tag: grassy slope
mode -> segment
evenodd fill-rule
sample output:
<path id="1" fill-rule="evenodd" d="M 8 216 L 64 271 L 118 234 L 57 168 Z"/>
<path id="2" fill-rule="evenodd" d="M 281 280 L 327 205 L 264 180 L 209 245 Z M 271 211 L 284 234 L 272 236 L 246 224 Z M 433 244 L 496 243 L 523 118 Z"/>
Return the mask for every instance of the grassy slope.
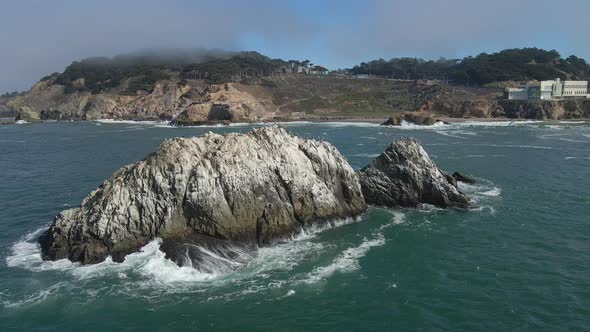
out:
<path id="1" fill-rule="evenodd" d="M 344 78 L 328 76 L 307 76 L 302 75 L 283 78 L 275 78 L 265 83 L 273 97 L 274 103 L 279 106 L 284 105 L 281 109 L 282 112 L 305 112 L 309 115 L 326 116 L 347 116 L 380 117 L 387 116 L 392 113 L 415 110 L 417 102 L 434 99 L 459 101 L 481 99 L 494 99 L 500 93 L 498 89 L 473 89 L 465 87 L 423 87 L 416 89 L 411 82 L 380 79 L 364 79 Z"/>

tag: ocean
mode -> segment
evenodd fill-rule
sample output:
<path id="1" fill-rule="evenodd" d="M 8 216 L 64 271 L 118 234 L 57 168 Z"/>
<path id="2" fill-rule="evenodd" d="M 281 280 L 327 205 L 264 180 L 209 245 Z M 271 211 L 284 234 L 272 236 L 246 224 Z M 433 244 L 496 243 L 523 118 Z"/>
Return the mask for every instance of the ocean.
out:
<path id="1" fill-rule="evenodd" d="M 95 265 L 81 266 L 68 261 L 42 262 L 35 240 L 59 211 L 78 204 L 118 168 L 141 159 L 168 137 L 201 135 L 206 132 L 248 132 L 254 125 L 171 128 L 161 123 L 95 122 L 0 125 L 0 330 L 110 331 L 227 330 L 254 331 L 384 331 L 401 330 L 495 331 L 590 330 L 590 123 L 536 122 L 461 123 L 431 127 L 407 126 L 395 129 L 360 123 L 289 123 L 283 125 L 300 136 L 328 141 L 336 146 L 355 169 L 366 165 L 398 137 L 415 137 L 443 171 L 458 171 L 478 179 L 476 184 L 460 186 L 474 201 L 468 210 L 444 210 L 426 206 L 416 209 L 371 209 L 357 219 L 340 220 L 295 234 L 289 242 L 261 249 L 255 259 L 228 272 L 204 273 L 189 267 L 179 267 L 164 258 L 156 239 L 120 264 L 109 260 Z"/>

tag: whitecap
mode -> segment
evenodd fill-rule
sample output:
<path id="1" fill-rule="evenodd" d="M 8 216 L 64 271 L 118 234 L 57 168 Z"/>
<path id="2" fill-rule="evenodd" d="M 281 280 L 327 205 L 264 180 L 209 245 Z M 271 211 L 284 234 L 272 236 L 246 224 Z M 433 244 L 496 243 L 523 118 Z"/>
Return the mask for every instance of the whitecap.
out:
<path id="1" fill-rule="evenodd" d="M 377 123 L 363 122 L 349 122 L 343 121 L 341 122 L 314 122 L 314 124 L 319 125 L 330 127 L 338 128 L 343 127 L 378 127 L 381 125 Z"/>
<path id="2" fill-rule="evenodd" d="M 51 294 L 56 293 L 66 284 L 62 282 L 63 283 L 58 283 L 47 288 L 26 296 L 20 300 L 6 300 L 2 299 L 0 302 L 5 308 L 12 308 L 25 306 L 32 305 L 42 302 L 48 298 Z"/>
<path id="3" fill-rule="evenodd" d="M 30 123 L 24 120 L 18 120 L 14 122 L 16 123 L 14 124 L 27 124 Z"/>
<path id="4" fill-rule="evenodd" d="M 359 157 L 374 158 L 379 156 L 381 154 L 370 154 L 364 153 L 366 154 L 358 154 L 350 155 L 354 157 Z"/>
<path id="5" fill-rule="evenodd" d="M 496 212 L 495 208 L 491 206 L 487 206 L 486 204 L 486 206 L 482 206 L 472 207 L 467 210 L 477 212 L 489 211 L 490 214 L 495 214 Z"/>
<path id="6" fill-rule="evenodd" d="M 559 121 L 559 123 L 566 124 L 582 124 L 587 122 L 582 120 L 578 121 L 568 121 L 563 120 Z"/>
<path id="7" fill-rule="evenodd" d="M 307 278 L 303 281 L 306 283 L 315 283 L 328 278 L 337 272 L 349 272 L 354 271 L 360 268 L 359 259 L 365 256 L 371 248 L 381 246 L 385 244 L 385 239 L 383 235 L 379 233 L 374 238 L 370 239 L 364 238 L 362 243 L 358 246 L 348 248 L 344 252 L 334 259 L 332 263 L 326 266 L 317 267 L 307 275 Z"/>
<path id="8" fill-rule="evenodd" d="M 6 259 L 7 267 L 16 267 L 26 269 L 34 272 L 51 271 L 58 271 L 67 272 L 79 279 L 93 278 L 109 274 L 120 274 L 126 271 L 134 271 L 152 278 L 161 283 L 172 283 L 182 281 L 188 281 L 192 282 L 209 280 L 217 276 L 216 274 L 207 274 L 189 267 L 180 267 L 170 260 L 165 258 L 165 254 L 159 250 L 161 239 L 155 239 L 146 245 L 138 252 L 127 255 L 122 263 L 116 263 L 109 257 L 102 262 L 90 265 L 83 265 L 64 259 L 53 261 L 44 261 L 41 257 L 40 245 L 35 241 L 46 228 L 45 227 L 28 234 L 12 246 L 11 253 Z"/>
<path id="9" fill-rule="evenodd" d="M 473 121 L 457 122 L 450 124 L 453 126 L 460 126 L 458 127 L 467 126 L 477 126 L 482 127 L 480 126 L 491 127 L 500 127 L 520 125 L 524 125 L 537 124 L 544 123 L 544 121 L 532 120 L 526 120 L 524 121 L 516 120 L 514 121 Z"/>
<path id="10" fill-rule="evenodd" d="M 382 126 L 385 128 L 399 129 L 416 130 L 430 129 L 434 130 L 442 128 L 447 126 L 449 126 L 443 123 L 445 122 L 439 121 L 436 122 L 432 125 L 419 125 L 403 120 L 402 120 L 400 126 Z"/>
<path id="11" fill-rule="evenodd" d="M 517 148 L 536 149 L 545 149 L 549 150 L 554 148 L 546 146 L 531 145 L 527 145 L 507 144 L 479 144 L 475 146 L 479 146 L 496 147 Z"/>
<path id="12" fill-rule="evenodd" d="M 481 195 L 495 197 L 500 195 L 501 193 L 501 189 L 497 187 L 494 187 L 493 189 L 483 192 L 480 193 Z"/>
<path id="13" fill-rule="evenodd" d="M 93 121 L 104 124 L 131 124 L 152 125 L 164 125 L 170 123 L 166 121 L 143 121 L 131 120 L 109 119 L 97 119 Z"/>

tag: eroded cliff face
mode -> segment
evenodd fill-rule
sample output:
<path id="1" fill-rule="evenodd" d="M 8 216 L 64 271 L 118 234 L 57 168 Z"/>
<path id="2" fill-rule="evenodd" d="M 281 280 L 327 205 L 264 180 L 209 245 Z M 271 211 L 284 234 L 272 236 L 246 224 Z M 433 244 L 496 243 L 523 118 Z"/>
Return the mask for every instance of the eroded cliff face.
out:
<path id="1" fill-rule="evenodd" d="M 76 92 L 66 93 L 64 86 L 55 84 L 51 79 L 35 84 L 31 90 L 8 101 L 4 107 L 15 112 L 20 119 L 27 121 L 56 120 L 88 120 L 103 119 L 142 120 L 168 120 L 179 119 L 178 124 L 187 124 L 211 121 L 229 120 L 235 122 L 243 122 L 258 121 L 267 114 L 275 111 L 275 106 L 269 98 L 257 98 L 239 89 L 239 84 L 210 85 L 203 88 L 174 81 L 164 81 L 156 83 L 151 93 L 140 93 L 132 96 L 119 94 L 115 91 L 107 93 L 95 94 L 88 92 Z"/>
<path id="2" fill-rule="evenodd" d="M 249 134 L 228 134 L 223 136 L 211 133 L 196 138 L 177 138 L 164 141 L 157 152 L 139 162 L 121 169 L 85 198 L 80 207 L 63 211 L 57 216 L 52 226 L 40 239 L 44 258 L 53 260 L 64 258 L 85 263 L 96 263 L 111 255 L 115 261 L 121 261 L 125 255 L 135 251 L 156 237 L 176 242 L 196 235 L 243 243 L 253 243 L 261 246 L 270 244 L 277 239 L 299 231 L 301 227 L 324 220 L 361 214 L 366 208 L 357 175 L 336 149 L 327 143 L 293 137 L 282 128 L 253 129 Z"/>
<path id="3" fill-rule="evenodd" d="M 233 84 L 228 83 L 219 85 L 210 85 L 200 92 L 197 100 L 186 106 L 184 110 L 175 117 L 173 123 L 181 125 L 195 125 L 213 122 L 249 122 L 262 120 L 272 115 L 277 107 L 268 99 L 256 98 L 248 93 L 239 89 Z"/>
<path id="4" fill-rule="evenodd" d="M 545 120 L 574 119 L 590 117 L 590 100 L 584 99 L 576 100 L 552 101 L 547 101 L 495 100 L 479 100 L 454 102 L 450 101 L 443 102 L 439 101 L 422 105 L 423 108 L 440 115 L 445 115 L 458 118 L 500 118 L 500 117 Z"/>

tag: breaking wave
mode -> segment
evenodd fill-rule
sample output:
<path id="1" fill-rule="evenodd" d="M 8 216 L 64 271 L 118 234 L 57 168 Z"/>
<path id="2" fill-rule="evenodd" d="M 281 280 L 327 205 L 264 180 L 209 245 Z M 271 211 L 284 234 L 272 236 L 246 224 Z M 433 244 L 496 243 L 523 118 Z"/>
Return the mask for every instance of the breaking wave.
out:
<path id="1" fill-rule="evenodd" d="M 96 119 L 95 122 L 105 124 L 133 124 L 154 125 L 165 125 L 169 123 L 165 121 L 144 121 L 128 120 L 108 119 Z"/>
<path id="2" fill-rule="evenodd" d="M 308 284 L 315 283 L 326 279 L 338 272 L 351 272 L 360 269 L 360 259 L 366 255 L 372 248 L 382 246 L 386 243 L 386 239 L 382 233 L 383 230 L 394 225 L 398 225 L 405 222 L 405 217 L 402 213 L 396 212 L 392 212 L 392 217 L 389 223 L 381 225 L 377 230 L 372 233 L 372 237 L 369 238 L 365 237 L 360 245 L 347 248 L 328 265 L 315 267 L 312 271 L 307 274 L 303 281 L 303 282 Z"/>
<path id="3" fill-rule="evenodd" d="M 308 274 L 308 278 L 304 281 L 307 283 L 314 283 L 332 276 L 336 271 L 344 272 L 348 272 L 356 270 L 360 267 L 359 263 L 359 259 L 365 256 L 370 249 L 374 247 L 385 245 L 385 239 L 383 235 L 379 233 L 372 239 L 364 238 L 362 243 L 358 246 L 348 248 L 331 263 L 330 265 L 318 267 Z"/>
<path id="4" fill-rule="evenodd" d="M 97 278 L 113 278 L 118 281 L 107 291 L 121 293 L 131 296 L 154 296 L 154 294 L 188 292 L 214 292 L 227 285 L 232 285 L 231 292 L 224 288 L 219 296 L 228 299 L 265 290 L 312 283 L 321 280 L 325 280 L 338 271 L 343 272 L 354 271 L 360 267 L 359 262 L 372 248 L 385 245 L 386 239 L 382 232 L 386 228 L 403 223 L 405 219 L 402 213 L 389 211 L 392 215 L 390 221 L 374 228 L 358 245 L 343 249 L 328 240 L 317 239 L 318 235 L 327 230 L 361 221 L 363 217 L 334 220 L 309 227 L 273 246 L 261 248 L 247 263 L 236 259 L 231 261 L 213 251 L 205 252 L 209 260 L 203 263 L 207 268 L 194 268 L 190 266 L 180 266 L 168 259 L 160 249 L 163 240 L 156 239 L 148 243 L 138 252 L 127 255 L 122 263 L 113 262 L 110 257 L 101 263 L 90 265 L 83 265 L 64 259 L 56 261 L 43 261 L 37 239 L 46 227 L 41 228 L 24 236 L 12 246 L 6 261 L 7 266 L 11 268 L 20 268 L 39 273 L 51 271 L 64 274 L 52 286 L 26 294 L 18 299 L 5 300 L 5 295 L 0 296 L 0 303 L 7 307 L 14 307 L 37 303 L 71 288 L 79 289 L 82 284 L 85 289 Z M 319 266 L 314 262 L 319 255 L 329 255 L 335 257 L 331 263 L 325 266 Z M 282 294 L 294 295 L 294 290 L 287 287 Z M 225 268 L 229 263 L 233 268 L 229 270 Z M 99 291 L 90 287 L 89 292 Z"/>
<path id="5" fill-rule="evenodd" d="M 451 126 L 460 127 L 472 127 L 470 126 L 479 127 L 483 126 L 488 127 L 497 127 L 516 126 L 538 124 L 544 123 L 544 121 L 534 120 L 527 120 L 523 121 L 518 120 L 514 121 L 474 121 L 456 122 L 451 124 Z"/>

